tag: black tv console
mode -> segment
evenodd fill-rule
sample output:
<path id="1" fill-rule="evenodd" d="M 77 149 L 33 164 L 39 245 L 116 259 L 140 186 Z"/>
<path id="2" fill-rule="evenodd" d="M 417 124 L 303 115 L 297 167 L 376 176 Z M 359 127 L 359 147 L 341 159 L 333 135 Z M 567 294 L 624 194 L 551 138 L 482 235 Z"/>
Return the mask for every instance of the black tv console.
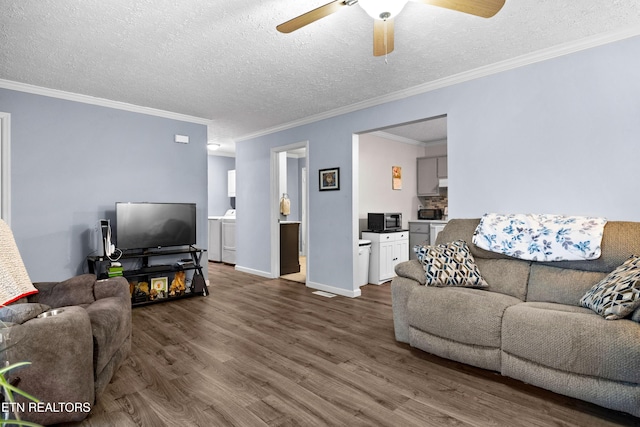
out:
<path id="1" fill-rule="evenodd" d="M 201 260 L 205 250 L 191 246 L 183 248 L 173 248 L 125 252 L 118 260 L 123 266 L 122 276 L 129 281 L 132 306 L 139 306 L 169 301 L 196 296 L 207 296 L 208 292 L 201 264 Z M 109 258 L 102 256 L 88 256 L 87 261 L 90 273 L 95 274 L 100 279 L 108 278 L 112 262 Z M 182 283 L 185 289 L 180 289 Z"/>

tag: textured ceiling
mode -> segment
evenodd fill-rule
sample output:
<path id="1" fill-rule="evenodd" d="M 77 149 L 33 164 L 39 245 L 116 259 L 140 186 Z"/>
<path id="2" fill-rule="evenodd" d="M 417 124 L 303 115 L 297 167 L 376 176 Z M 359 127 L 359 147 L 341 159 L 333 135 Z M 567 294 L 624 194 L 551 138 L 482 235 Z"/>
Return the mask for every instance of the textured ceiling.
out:
<path id="1" fill-rule="evenodd" d="M 489 20 L 409 1 L 395 21 L 395 50 L 386 60 L 372 55 L 372 19 L 356 4 L 288 35 L 276 32 L 275 26 L 329 1 L 321 0 L 0 0 L 0 79 L 82 94 L 211 120 L 209 138 L 222 142 L 242 137 L 457 74 L 547 48 L 614 31 L 640 26 L 640 0 L 509 0 L 496 16 Z"/>

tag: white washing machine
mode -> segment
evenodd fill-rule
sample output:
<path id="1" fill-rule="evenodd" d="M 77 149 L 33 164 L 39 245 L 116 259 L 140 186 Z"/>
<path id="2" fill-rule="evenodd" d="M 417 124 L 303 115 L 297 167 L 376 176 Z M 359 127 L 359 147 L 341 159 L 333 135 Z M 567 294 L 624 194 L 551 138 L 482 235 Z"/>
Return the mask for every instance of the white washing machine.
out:
<path id="1" fill-rule="evenodd" d="M 221 243 L 222 251 L 221 258 L 222 262 L 236 265 L 236 209 L 229 209 L 221 219 Z"/>

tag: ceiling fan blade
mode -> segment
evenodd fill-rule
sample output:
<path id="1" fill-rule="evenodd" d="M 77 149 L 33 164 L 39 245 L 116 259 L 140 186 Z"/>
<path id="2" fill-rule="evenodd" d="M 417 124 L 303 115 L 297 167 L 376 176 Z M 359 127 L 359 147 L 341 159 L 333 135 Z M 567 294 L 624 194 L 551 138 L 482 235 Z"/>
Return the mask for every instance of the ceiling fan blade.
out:
<path id="1" fill-rule="evenodd" d="M 394 49 L 394 22 L 392 18 L 385 21 L 375 19 L 374 22 L 373 47 L 373 52 L 374 56 L 382 56 L 392 52 Z"/>
<path id="2" fill-rule="evenodd" d="M 495 15 L 503 6 L 506 0 L 414 0 L 414 1 L 461 12 L 485 18 L 489 18 Z"/>
<path id="3" fill-rule="evenodd" d="M 340 10 L 342 7 L 347 5 L 345 0 L 336 0 L 332 2 L 319 7 L 279 25 L 276 28 L 279 32 L 286 33 L 292 32 L 318 20 L 336 12 Z"/>

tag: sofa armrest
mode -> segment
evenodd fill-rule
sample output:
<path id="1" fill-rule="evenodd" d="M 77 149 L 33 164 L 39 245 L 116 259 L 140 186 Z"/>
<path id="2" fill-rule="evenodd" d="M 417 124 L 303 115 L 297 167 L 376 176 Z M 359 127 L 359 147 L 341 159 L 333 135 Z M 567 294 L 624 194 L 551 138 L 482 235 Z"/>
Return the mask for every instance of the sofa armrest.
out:
<path id="1" fill-rule="evenodd" d="M 410 260 L 397 264 L 395 267 L 395 272 L 398 276 L 403 277 L 417 281 L 419 284 L 424 285 L 426 284 L 426 279 L 424 267 L 422 265 L 418 260 Z"/>
<path id="2" fill-rule="evenodd" d="M 400 342 L 409 343 L 409 316 L 408 305 L 413 291 L 423 286 L 416 281 L 405 277 L 397 276 L 392 279 L 391 285 L 392 307 L 395 339 Z"/>
<path id="3" fill-rule="evenodd" d="M 36 317 L 21 324 L 12 326 L 1 330 L 8 338 L 8 347 L 4 355 L 10 363 L 28 361 L 32 364 L 9 372 L 9 379 L 20 378 L 18 387 L 45 403 L 71 402 L 80 404 L 70 412 L 51 410 L 41 410 L 19 414 L 26 420 L 46 425 L 70 421 L 78 421 L 84 419 L 94 402 L 93 351 L 92 331 L 89 317 L 84 308 L 72 306 L 59 309 L 57 314 L 42 318 Z M 23 402 L 26 410 L 30 408 L 25 399 L 16 395 L 17 402 Z"/>
<path id="4" fill-rule="evenodd" d="M 125 299 L 130 303 L 130 298 L 131 298 L 128 281 L 123 277 L 115 277 L 111 278 L 96 281 L 94 287 L 94 295 L 96 300 L 111 297 L 121 297 Z"/>
<path id="5" fill-rule="evenodd" d="M 96 378 L 96 393 L 100 393 L 122 360 L 122 356 L 129 353 L 132 329 L 132 315 L 131 300 L 128 281 L 121 276 L 97 281 L 94 287 L 96 301 L 85 308 L 91 322 L 93 337 L 93 359 Z"/>
<path id="6" fill-rule="evenodd" d="M 631 320 L 632 320 L 636 322 L 640 323 L 640 307 L 639 307 L 632 313 Z"/>
<path id="7" fill-rule="evenodd" d="M 61 282 L 43 282 L 33 283 L 39 292 L 29 297 L 28 301 L 34 303 L 39 303 L 48 305 L 53 308 L 78 305 L 89 304 L 95 300 L 93 293 L 93 287 L 96 280 L 96 276 L 92 274 L 83 274 Z"/>

